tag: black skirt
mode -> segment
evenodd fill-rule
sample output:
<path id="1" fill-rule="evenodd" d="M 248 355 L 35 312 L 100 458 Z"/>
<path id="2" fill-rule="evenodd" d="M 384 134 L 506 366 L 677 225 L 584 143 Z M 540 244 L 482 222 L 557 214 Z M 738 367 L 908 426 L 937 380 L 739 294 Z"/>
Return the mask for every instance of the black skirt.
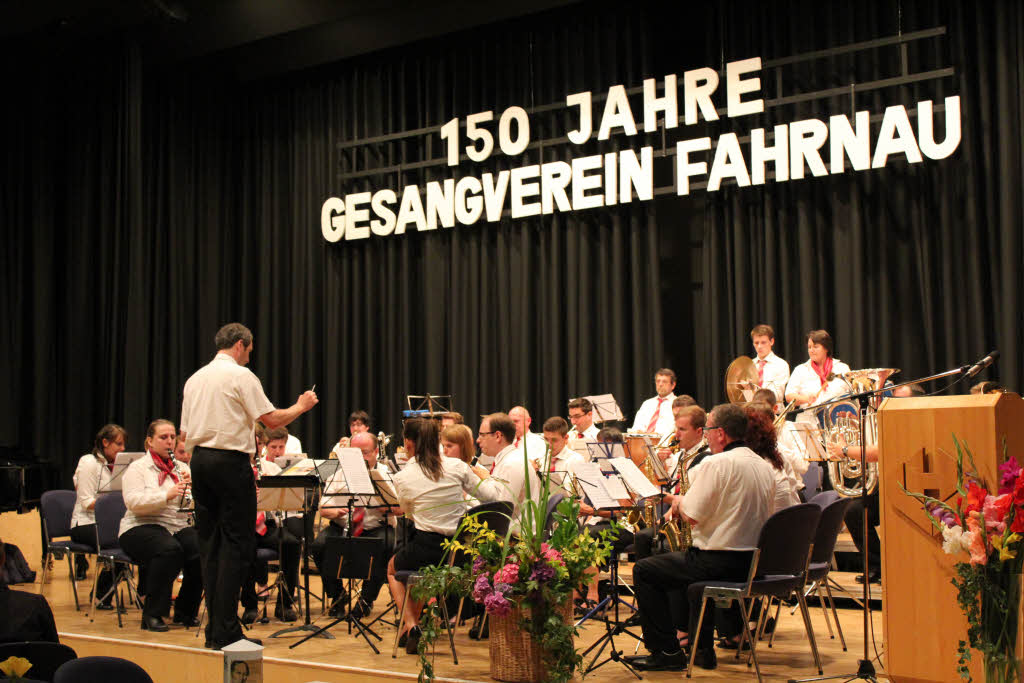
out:
<path id="1" fill-rule="evenodd" d="M 438 564 L 444 556 L 445 550 L 441 545 L 445 540 L 451 538 L 442 534 L 415 529 L 405 544 L 400 547 L 394 556 L 394 567 L 396 571 L 409 570 L 417 570 L 426 566 Z"/>

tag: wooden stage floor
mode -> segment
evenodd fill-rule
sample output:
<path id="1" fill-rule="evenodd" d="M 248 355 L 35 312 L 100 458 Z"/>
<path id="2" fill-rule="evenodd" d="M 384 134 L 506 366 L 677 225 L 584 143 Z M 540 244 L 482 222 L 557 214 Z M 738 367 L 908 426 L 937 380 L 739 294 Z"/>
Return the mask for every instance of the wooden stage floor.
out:
<path id="1" fill-rule="evenodd" d="M 119 629 L 114 612 L 98 612 L 92 624 L 85 613 L 76 611 L 65 563 L 56 563 L 55 574 L 46 585 L 20 586 L 16 588 L 41 590 L 53 608 L 62 641 L 74 648 L 79 655 L 105 654 L 127 658 L 140 663 L 158 683 L 212 682 L 220 677 L 221 655 L 203 648 L 202 636 L 196 637 L 196 631 L 178 627 L 165 634 L 155 634 L 139 629 L 139 611 L 132 608 L 124 617 L 126 627 Z M 279 683 L 326 681 L 416 680 L 417 658 L 401 651 L 394 660 L 389 653 L 395 631 L 388 625 L 379 630 L 384 639 L 379 656 L 342 626 L 333 628 L 334 640 L 315 638 L 293 649 L 287 647 L 302 636 L 292 634 L 272 640 L 269 635 L 286 626 L 273 619 L 269 624 L 256 624 L 250 634 L 265 641 L 264 680 Z M 762 672 L 767 680 L 813 677 L 816 673 L 799 614 L 790 616 L 784 608 L 773 648 L 758 647 Z M 830 640 L 820 608 L 811 607 L 811 615 L 826 675 L 854 672 L 863 647 L 861 611 L 848 608 L 838 610 L 849 650 L 843 653 L 838 638 Z M 438 679 L 489 681 L 489 653 L 487 643 L 470 640 L 463 626 L 455 639 L 460 664 L 453 666 L 446 640 L 438 645 L 435 661 Z M 711 672 L 697 668 L 695 678 L 730 680 L 755 677 L 745 664 L 732 659 L 734 653 L 719 650 L 719 668 Z M 633 680 L 623 665 L 611 661 L 585 677 L 594 683 Z M 603 635 L 603 626 L 588 623 L 583 626 L 579 643 L 585 647 Z M 670 672 L 643 673 L 645 680 L 658 681 L 678 680 L 681 674 Z M 632 655 L 637 641 L 627 636 L 616 637 L 617 646 Z M 311 601 L 314 623 L 327 624 L 327 618 L 320 615 L 319 602 Z M 876 639 L 881 650 L 881 614 L 875 611 L 873 619 Z M 373 617 L 387 605 L 386 589 L 382 590 Z M 88 595 L 90 582 L 79 583 L 80 595 Z M 311 588 L 318 591 L 318 578 L 311 578 Z"/>

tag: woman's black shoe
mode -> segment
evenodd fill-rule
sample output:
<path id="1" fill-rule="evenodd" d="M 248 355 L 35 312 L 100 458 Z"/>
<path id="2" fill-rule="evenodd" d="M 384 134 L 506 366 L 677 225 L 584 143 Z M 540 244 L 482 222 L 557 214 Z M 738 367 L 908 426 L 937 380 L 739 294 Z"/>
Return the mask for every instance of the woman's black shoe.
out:
<path id="1" fill-rule="evenodd" d="M 157 632 L 166 632 L 170 629 L 161 617 L 142 616 L 141 630 L 147 630 Z"/>
<path id="2" fill-rule="evenodd" d="M 407 633 L 407 638 L 405 646 L 405 650 L 407 654 L 418 654 L 418 645 L 422 634 L 420 628 L 417 626 L 413 626 Z"/>
<path id="3" fill-rule="evenodd" d="M 199 621 L 196 617 L 192 616 L 187 616 L 183 617 L 175 616 L 174 623 L 179 624 L 187 628 L 195 627 L 199 625 Z"/>

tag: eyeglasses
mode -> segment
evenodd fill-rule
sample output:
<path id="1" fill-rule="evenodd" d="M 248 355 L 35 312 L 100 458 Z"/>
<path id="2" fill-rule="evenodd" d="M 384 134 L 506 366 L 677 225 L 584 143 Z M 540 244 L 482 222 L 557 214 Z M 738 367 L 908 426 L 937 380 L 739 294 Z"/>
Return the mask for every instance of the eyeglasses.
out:
<path id="1" fill-rule="evenodd" d="M 497 433 L 496 431 L 490 431 L 484 432 L 486 431 L 482 431 L 478 432 L 479 437 L 480 436 L 491 435 Z"/>
<path id="2" fill-rule="evenodd" d="M 717 429 L 722 429 L 722 427 L 720 426 L 705 426 L 704 431 L 716 430 Z"/>

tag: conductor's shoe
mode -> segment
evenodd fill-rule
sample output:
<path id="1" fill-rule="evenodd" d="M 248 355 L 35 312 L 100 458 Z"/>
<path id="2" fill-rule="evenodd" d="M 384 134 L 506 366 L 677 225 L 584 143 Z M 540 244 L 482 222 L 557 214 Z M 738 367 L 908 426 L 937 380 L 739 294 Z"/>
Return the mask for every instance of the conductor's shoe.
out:
<path id="1" fill-rule="evenodd" d="M 157 632 L 165 632 L 170 629 L 161 617 L 143 616 L 141 626 L 142 630 L 147 630 Z"/>
<path id="2" fill-rule="evenodd" d="M 659 651 L 645 657 L 633 660 L 631 663 L 636 669 L 647 671 L 683 671 L 686 667 L 686 658 L 683 650 L 678 650 L 673 653 L 667 653 Z"/>

